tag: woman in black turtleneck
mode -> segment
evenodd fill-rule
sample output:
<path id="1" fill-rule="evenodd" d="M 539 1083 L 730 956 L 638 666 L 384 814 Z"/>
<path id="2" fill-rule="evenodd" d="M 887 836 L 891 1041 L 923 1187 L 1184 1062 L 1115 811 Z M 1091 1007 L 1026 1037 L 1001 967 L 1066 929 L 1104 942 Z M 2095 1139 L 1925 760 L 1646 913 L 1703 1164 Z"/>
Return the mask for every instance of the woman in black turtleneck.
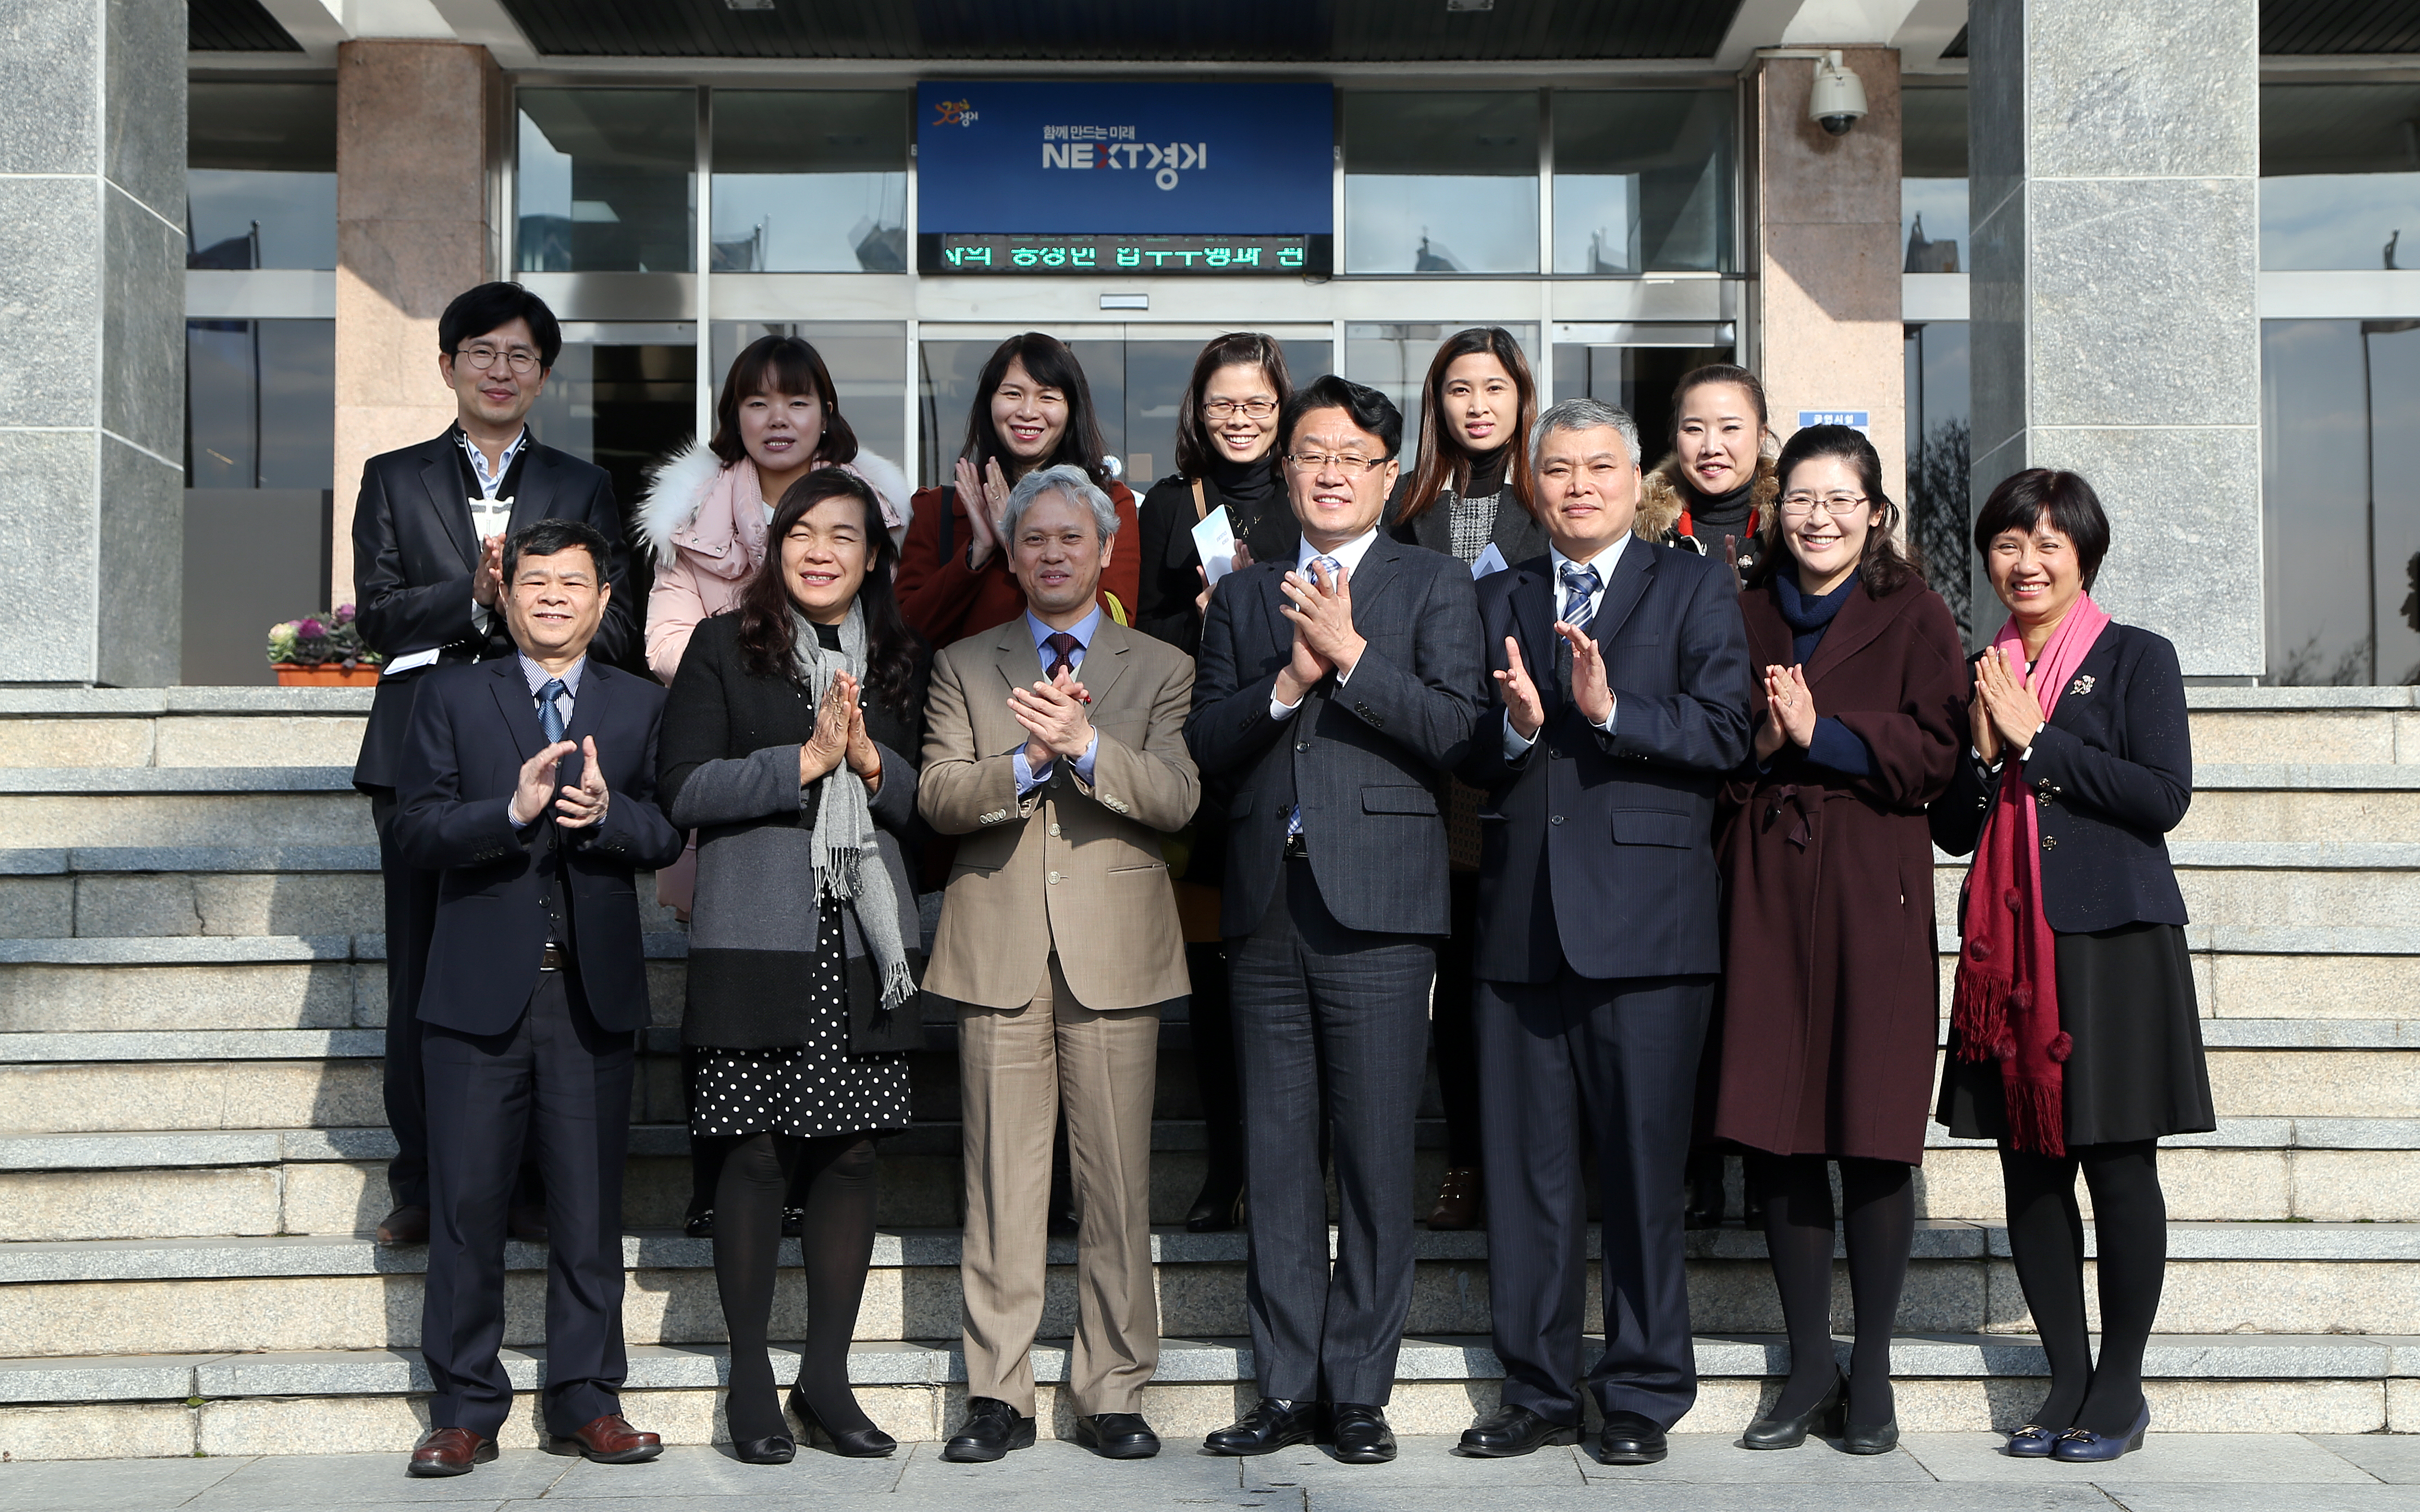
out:
<path id="1" fill-rule="evenodd" d="M 1386 517 L 1393 538 L 1476 563 L 1493 545 L 1503 567 L 1546 554 L 1547 536 L 1528 507 L 1532 491 L 1526 438 L 1537 413 L 1535 385 L 1523 352 L 1509 331 L 1490 326 L 1461 331 L 1440 346 L 1424 380 L 1418 463 L 1390 499 Z M 1432 1229 L 1470 1229 L 1482 1220 L 1477 1065 L 1470 1026 L 1478 879 L 1478 793 L 1456 780 L 1449 796 L 1450 936 L 1439 947 L 1432 1026 L 1448 1142 L 1447 1169 L 1428 1222 Z"/>
<path id="2" fill-rule="evenodd" d="M 1194 656 L 1209 594 L 1192 529 L 1212 509 L 1223 509 L 1238 547 L 1234 565 L 1295 559 L 1299 532 L 1274 455 L 1279 412 L 1293 392 L 1279 342 L 1261 332 L 1237 332 L 1209 342 L 1197 358 L 1181 404 L 1175 443 L 1178 472 L 1153 486 L 1140 508 L 1140 583 L 1135 627 Z M 1191 984 L 1189 1025 L 1195 1071 L 1208 1136 L 1205 1182 L 1185 1222 L 1195 1232 L 1228 1230 L 1240 1222 L 1243 1193 L 1242 1122 L 1227 985 L 1227 964 L 1218 929 L 1225 791 L 1206 779 L 1176 882 Z"/>
<path id="3" fill-rule="evenodd" d="M 1644 478 L 1635 532 L 1642 537 L 1714 557 L 1730 551 L 1742 575 L 1754 565 L 1778 487 L 1767 444 L 1770 438 L 1765 393 L 1755 374 L 1732 364 L 1708 364 L 1684 374 L 1674 393 L 1672 452 Z"/>

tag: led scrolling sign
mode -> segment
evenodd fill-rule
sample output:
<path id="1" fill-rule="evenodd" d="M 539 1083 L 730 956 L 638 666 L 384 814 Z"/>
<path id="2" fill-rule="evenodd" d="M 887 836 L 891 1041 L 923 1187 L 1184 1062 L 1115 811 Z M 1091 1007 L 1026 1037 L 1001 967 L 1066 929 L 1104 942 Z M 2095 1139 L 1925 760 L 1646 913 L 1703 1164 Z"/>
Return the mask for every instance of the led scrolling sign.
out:
<path id="1" fill-rule="evenodd" d="M 933 83 L 920 88 L 918 266 L 926 273 L 1326 274 L 1332 264 L 1332 95 L 1326 85 L 1094 85 Z"/>

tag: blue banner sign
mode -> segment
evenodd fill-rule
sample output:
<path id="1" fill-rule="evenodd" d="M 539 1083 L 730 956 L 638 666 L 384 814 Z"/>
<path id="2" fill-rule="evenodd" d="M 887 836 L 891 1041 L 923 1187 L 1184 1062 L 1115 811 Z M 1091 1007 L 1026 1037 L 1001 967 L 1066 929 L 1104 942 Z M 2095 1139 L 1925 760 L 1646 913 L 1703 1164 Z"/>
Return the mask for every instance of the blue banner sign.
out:
<path id="1" fill-rule="evenodd" d="M 1331 85 L 1324 84 L 926 82 L 918 86 L 918 230 L 929 237 L 1038 236 L 1058 239 L 1180 236 L 1200 250 L 1243 239 L 1326 237 L 1332 234 L 1333 108 Z M 1231 257 L 1221 270 L 1270 271 L 1266 254 L 1257 267 Z"/>
<path id="2" fill-rule="evenodd" d="M 1803 409 L 1798 412 L 1798 424 L 1800 428 L 1824 424 L 1839 425 L 1854 428 L 1863 432 L 1870 429 L 1869 411 L 1859 409 Z"/>

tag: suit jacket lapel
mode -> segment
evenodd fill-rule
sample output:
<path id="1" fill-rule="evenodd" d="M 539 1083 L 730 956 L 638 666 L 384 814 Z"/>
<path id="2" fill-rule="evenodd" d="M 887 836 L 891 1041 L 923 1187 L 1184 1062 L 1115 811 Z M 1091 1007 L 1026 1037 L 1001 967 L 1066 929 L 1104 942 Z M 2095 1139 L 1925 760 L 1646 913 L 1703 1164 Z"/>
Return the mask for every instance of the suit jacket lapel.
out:
<path id="1" fill-rule="evenodd" d="M 1016 617 L 1000 627 L 994 642 L 994 664 L 1006 689 L 1026 687 L 1040 679 L 1041 663 L 1022 610 Z"/>
<path id="2" fill-rule="evenodd" d="M 1363 554 L 1358 568 L 1347 573 L 1347 581 L 1357 622 L 1378 594 L 1398 576 L 1397 562 L 1407 548 L 1381 532 Z"/>
<path id="3" fill-rule="evenodd" d="M 467 567 L 475 571 L 478 562 L 478 548 L 461 479 L 460 464 L 452 454 L 454 443 L 450 434 L 440 440 L 436 455 L 426 463 L 420 474 L 432 506 Z"/>
<path id="4" fill-rule="evenodd" d="M 543 748 L 543 733 L 517 656 L 496 659 L 486 664 L 494 671 L 490 687 L 521 760 L 525 763 Z M 575 706 L 575 715 L 585 710 L 586 702 L 583 697 Z"/>
<path id="5" fill-rule="evenodd" d="M 1552 627 L 1557 613 L 1550 577 L 1515 567 L 1516 579 L 1511 596 L 1518 643 L 1531 679 L 1543 687 L 1551 680 L 1555 663 L 1555 647 L 1560 643 Z"/>
<path id="6" fill-rule="evenodd" d="M 1825 632 L 1803 673 L 1811 687 L 1837 666 L 1874 640 L 1897 618 L 1906 603 L 1913 601 L 1913 595 L 1901 594 L 1894 604 L 1883 604 L 1871 598 L 1860 581 Z"/>
<path id="7" fill-rule="evenodd" d="M 2082 722 L 2093 705 L 2101 701 L 2094 695 L 2105 689 L 2114 675 L 2118 648 L 2114 625 L 2105 627 L 2068 685 L 2059 691 L 2055 705 L 2047 722 L 2061 729 L 2071 729 Z M 2080 694 L 2076 688 L 2087 677 L 2093 679 Z"/>
<path id="8" fill-rule="evenodd" d="M 1077 675 L 1091 698 L 1092 718 L 1101 718 L 1110 704 L 1110 696 L 1123 673 L 1129 646 L 1127 630 L 1104 615 Z"/>
<path id="9" fill-rule="evenodd" d="M 509 518 L 509 528 L 513 532 L 551 517 L 556 488 L 554 459 L 551 450 L 537 443 L 533 436 L 525 454 Z"/>
<path id="10" fill-rule="evenodd" d="M 1283 573 L 1292 569 L 1287 563 L 1270 563 L 1279 570 L 1257 575 L 1248 581 L 1252 590 L 1251 597 L 1261 625 L 1267 653 L 1281 657 L 1289 656 L 1294 635 L 1292 625 L 1279 610 L 1284 601 L 1280 588 Z"/>
<path id="11" fill-rule="evenodd" d="M 1639 602 L 1654 573 L 1654 548 L 1643 541 L 1634 539 L 1624 547 L 1590 625 L 1590 634 L 1602 648 L 1609 646 Z"/>

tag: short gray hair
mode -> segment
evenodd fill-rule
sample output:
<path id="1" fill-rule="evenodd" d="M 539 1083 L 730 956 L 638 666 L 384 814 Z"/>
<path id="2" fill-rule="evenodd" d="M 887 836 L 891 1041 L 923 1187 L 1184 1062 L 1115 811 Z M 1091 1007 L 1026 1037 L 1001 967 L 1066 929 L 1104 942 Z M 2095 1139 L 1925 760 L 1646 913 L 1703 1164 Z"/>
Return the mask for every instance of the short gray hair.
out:
<path id="1" fill-rule="evenodd" d="M 1540 467 L 1544 441 L 1554 432 L 1581 431 L 1611 426 L 1622 436 L 1634 467 L 1643 466 L 1639 454 L 1638 430 L 1635 419 L 1623 409 L 1589 397 L 1575 397 L 1560 401 L 1544 409 L 1533 425 L 1529 444 L 1532 472 Z"/>
<path id="2" fill-rule="evenodd" d="M 1012 489 L 1005 508 L 1003 547 L 1014 541 L 1023 516 L 1042 494 L 1056 492 L 1091 510 L 1100 540 L 1106 541 L 1114 535 L 1120 523 L 1114 503 L 1081 467 L 1069 462 L 1033 471 L 1018 481 Z"/>

